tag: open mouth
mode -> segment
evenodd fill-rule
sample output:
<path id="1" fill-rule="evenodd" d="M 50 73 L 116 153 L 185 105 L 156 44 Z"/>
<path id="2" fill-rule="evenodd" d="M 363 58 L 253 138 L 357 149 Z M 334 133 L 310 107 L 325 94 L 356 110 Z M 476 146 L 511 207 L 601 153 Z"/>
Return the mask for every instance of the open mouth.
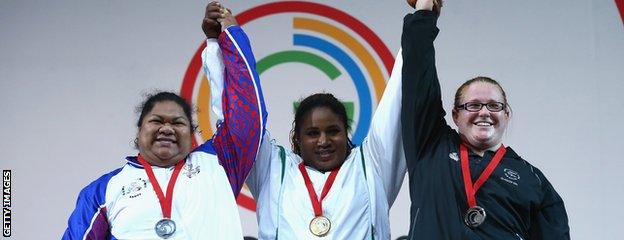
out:
<path id="1" fill-rule="evenodd" d="M 159 143 L 166 144 L 176 143 L 175 139 L 167 138 L 157 138 L 155 142 Z"/>
<path id="2" fill-rule="evenodd" d="M 478 126 L 483 127 L 493 126 L 493 123 L 485 121 L 477 121 L 479 122 L 475 122 L 474 125 Z"/>

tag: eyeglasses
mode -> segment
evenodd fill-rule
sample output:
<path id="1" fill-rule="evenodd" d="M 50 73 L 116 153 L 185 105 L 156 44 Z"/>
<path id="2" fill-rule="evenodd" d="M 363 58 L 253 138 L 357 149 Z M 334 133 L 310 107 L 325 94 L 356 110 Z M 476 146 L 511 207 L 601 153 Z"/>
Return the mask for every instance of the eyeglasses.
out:
<path id="1" fill-rule="evenodd" d="M 469 102 L 461 105 L 456 106 L 455 108 L 460 110 L 462 109 L 471 112 L 476 112 L 480 111 L 483 107 L 484 105 L 489 111 L 494 112 L 498 112 L 503 110 L 506 108 L 506 104 L 499 102 L 480 103 L 478 102 Z"/>

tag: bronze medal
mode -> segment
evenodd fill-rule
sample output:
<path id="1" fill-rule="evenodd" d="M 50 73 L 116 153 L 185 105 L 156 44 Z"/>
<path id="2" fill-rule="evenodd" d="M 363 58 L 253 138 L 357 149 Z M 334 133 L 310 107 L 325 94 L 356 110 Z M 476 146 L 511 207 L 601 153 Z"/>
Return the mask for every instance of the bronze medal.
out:
<path id="1" fill-rule="evenodd" d="M 489 163 L 480 175 L 475 183 L 473 185 L 469 165 L 468 148 L 462 143 L 460 146 L 460 154 L 461 172 L 463 179 L 465 192 L 467 197 L 468 209 L 464 215 L 464 221 L 467 226 L 474 228 L 483 224 L 486 218 L 486 212 L 484 208 L 477 205 L 476 198 L 476 193 L 480 187 L 484 184 L 499 164 L 506 152 L 506 149 L 502 143 Z"/>
<path id="2" fill-rule="evenodd" d="M 472 228 L 480 226 L 485 220 L 486 216 L 487 216 L 486 213 L 485 209 L 479 206 L 475 206 L 470 208 L 469 208 L 464 215 L 464 221 L 466 225 Z"/>

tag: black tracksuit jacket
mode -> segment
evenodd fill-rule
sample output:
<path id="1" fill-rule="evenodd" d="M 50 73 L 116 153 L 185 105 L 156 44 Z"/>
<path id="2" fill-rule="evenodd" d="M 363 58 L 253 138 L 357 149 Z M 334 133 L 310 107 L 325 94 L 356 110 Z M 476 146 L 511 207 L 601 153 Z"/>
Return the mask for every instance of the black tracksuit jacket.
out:
<path id="1" fill-rule="evenodd" d="M 507 152 L 493 173 L 476 193 L 477 204 L 486 210 L 487 216 L 483 224 L 472 229 L 463 223 L 463 216 L 468 207 L 461 171 L 459 152 L 460 137 L 456 131 L 448 126 L 444 118 L 445 112 L 442 106 L 440 86 L 435 67 L 435 52 L 433 42 L 440 30 L 436 27 L 437 16 L 434 12 L 421 10 L 405 16 L 401 42 L 403 59 L 402 106 L 402 130 L 409 177 L 411 209 L 409 238 L 430 240 L 451 239 L 569 239 L 568 219 L 563 201 L 543 174 L 508 147 Z M 481 157 L 471 152 L 469 158 L 472 183 L 476 180 L 489 162 L 495 152 L 488 151 Z"/>

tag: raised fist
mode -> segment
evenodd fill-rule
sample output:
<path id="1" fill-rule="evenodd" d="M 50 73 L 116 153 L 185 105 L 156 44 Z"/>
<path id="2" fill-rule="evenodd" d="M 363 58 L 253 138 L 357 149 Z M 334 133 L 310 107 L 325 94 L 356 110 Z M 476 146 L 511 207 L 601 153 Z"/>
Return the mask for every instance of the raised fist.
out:
<path id="1" fill-rule="evenodd" d="M 221 32 L 221 25 L 218 19 L 222 17 L 221 11 L 222 7 L 219 2 L 213 1 L 208 4 L 205 12 L 205 16 L 202 22 L 202 28 L 207 38 L 217 38 Z"/>
<path id="2" fill-rule="evenodd" d="M 438 14 L 440 14 L 443 3 L 443 1 L 441 0 L 407 0 L 407 2 L 411 7 L 416 9 L 417 10 L 431 10 L 437 13 Z"/>

